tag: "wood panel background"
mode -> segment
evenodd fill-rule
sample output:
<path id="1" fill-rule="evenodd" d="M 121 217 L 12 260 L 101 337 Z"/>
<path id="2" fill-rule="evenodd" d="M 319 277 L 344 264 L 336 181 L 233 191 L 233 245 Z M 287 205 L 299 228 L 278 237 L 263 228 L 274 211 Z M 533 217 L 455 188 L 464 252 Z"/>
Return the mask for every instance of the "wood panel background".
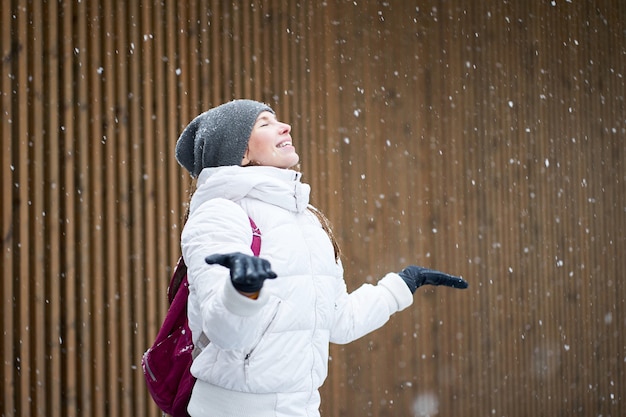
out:
<path id="1" fill-rule="evenodd" d="M 289 1 L 42 1 L 10 0 L 0 8 L 2 161 L 0 165 L 2 357 L 2 416 L 159 416 L 145 389 L 140 362 L 166 311 L 165 291 L 172 266 L 178 257 L 179 232 L 191 183 L 172 157 L 177 134 L 195 114 L 232 98 L 246 97 L 269 102 L 292 127 L 305 180 L 313 186 L 313 202 L 329 215 L 341 240 L 349 289 L 413 262 L 462 275 L 471 283 L 468 291 L 433 288 L 420 289 L 411 308 L 395 316 L 386 327 L 352 344 L 331 348 L 330 376 L 323 388 L 323 416 L 619 416 L 626 399 L 626 292 L 623 283 L 626 266 L 626 105 L 626 5 L 622 0 L 554 1 Z"/>

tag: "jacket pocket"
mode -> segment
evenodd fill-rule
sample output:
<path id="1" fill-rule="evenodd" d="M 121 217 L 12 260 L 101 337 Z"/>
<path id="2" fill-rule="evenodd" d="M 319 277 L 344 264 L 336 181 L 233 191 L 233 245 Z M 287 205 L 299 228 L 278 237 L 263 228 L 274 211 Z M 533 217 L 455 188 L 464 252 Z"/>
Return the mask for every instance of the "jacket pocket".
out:
<path id="1" fill-rule="evenodd" d="M 244 374 L 246 385 L 249 381 L 249 372 L 250 360 L 256 349 L 261 342 L 263 338 L 268 332 L 275 320 L 277 316 L 281 302 L 281 300 L 278 300 L 271 315 L 269 320 L 265 326 L 264 326 L 260 336 L 251 348 L 247 352 L 244 356 Z"/>

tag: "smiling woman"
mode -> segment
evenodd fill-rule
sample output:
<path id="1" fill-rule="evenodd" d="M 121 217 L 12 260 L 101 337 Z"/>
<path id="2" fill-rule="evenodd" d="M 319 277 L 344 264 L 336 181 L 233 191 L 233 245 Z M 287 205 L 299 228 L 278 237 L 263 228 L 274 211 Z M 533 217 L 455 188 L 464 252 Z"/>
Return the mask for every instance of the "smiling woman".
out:
<path id="1" fill-rule="evenodd" d="M 234 100 L 199 115 L 185 128 L 176 145 L 176 158 L 198 181 L 190 203 L 189 215 L 181 236 L 181 247 L 189 284 L 188 321 L 194 344 L 203 347 L 191 364 L 191 372 L 196 379 L 187 410 L 191 416 L 227 415 L 232 417 L 257 416 L 319 417 L 320 396 L 318 391 L 328 374 L 329 343 L 348 343 L 369 333 L 386 323 L 391 315 L 413 304 L 412 295 L 420 285 L 443 285 L 458 288 L 468 287 L 463 279 L 412 265 L 397 273 L 387 273 L 376 285 L 366 284 L 348 294 L 337 246 L 325 216 L 309 204 L 310 185 L 301 182 L 302 174 L 292 169 L 300 161 L 291 137 L 291 125 L 279 121 L 270 106 L 251 100 Z M 261 249 L 253 257 L 250 219 L 263 234 Z"/>

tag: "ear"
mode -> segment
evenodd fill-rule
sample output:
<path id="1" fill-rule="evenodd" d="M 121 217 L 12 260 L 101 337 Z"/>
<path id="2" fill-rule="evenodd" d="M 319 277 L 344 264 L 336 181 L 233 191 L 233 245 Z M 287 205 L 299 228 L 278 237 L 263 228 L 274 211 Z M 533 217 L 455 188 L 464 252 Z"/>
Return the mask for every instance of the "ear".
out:
<path id="1" fill-rule="evenodd" d="M 245 166 L 249 164 L 250 164 L 251 160 L 248 157 L 249 152 L 249 148 L 246 148 L 246 150 L 242 159 L 241 166 Z"/>

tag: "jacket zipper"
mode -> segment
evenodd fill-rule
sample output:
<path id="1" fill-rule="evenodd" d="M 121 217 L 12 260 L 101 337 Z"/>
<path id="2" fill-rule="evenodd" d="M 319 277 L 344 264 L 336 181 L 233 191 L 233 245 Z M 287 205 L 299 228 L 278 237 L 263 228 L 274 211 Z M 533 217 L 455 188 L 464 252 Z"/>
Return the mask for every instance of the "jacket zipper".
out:
<path id="1" fill-rule="evenodd" d="M 261 335 L 253 346 L 244 357 L 244 373 L 246 384 L 248 381 L 248 374 L 250 359 L 255 350 L 260 343 L 263 338 L 276 318 L 281 301 L 279 300 L 275 308 L 272 316 L 270 320 L 264 329 Z"/>

